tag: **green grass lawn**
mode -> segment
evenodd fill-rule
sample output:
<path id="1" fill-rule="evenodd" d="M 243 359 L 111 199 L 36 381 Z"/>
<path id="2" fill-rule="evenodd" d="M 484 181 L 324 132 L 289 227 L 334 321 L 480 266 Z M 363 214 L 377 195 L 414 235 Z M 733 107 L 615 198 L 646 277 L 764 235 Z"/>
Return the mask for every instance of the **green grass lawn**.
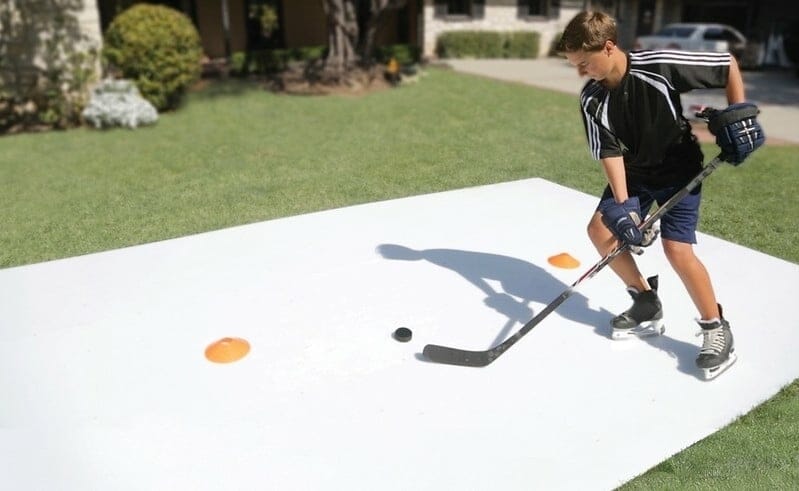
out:
<path id="1" fill-rule="evenodd" d="M 367 202 L 538 176 L 597 196 L 605 183 L 600 167 L 589 158 L 576 100 L 573 96 L 431 69 L 419 84 L 359 97 L 304 97 L 275 95 L 244 84 L 229 81 L 192 94 L 183 109 L 163 116 L 156 126 L 135 130 L 94 131 L 89 129 L 0 137 L 0 268 L 10 267 L 172 238 L 241 224 Z M 776 397 L 727 428 L 688 449 L 628 484 L 628 488 L 709 489 L 789 489 L 799 485 L 799 383 L 795 382 Z M 795 263 L 799 262 L 799 176 L 796 165 L 799 147 L 765 147 L 740 168 L 724 167 L 707 180 L 700 230 Z M 701 409 L 686 401 L 685 418 Z M 708 144 L 705 155 L 713 156 L 715 148 Z"/>

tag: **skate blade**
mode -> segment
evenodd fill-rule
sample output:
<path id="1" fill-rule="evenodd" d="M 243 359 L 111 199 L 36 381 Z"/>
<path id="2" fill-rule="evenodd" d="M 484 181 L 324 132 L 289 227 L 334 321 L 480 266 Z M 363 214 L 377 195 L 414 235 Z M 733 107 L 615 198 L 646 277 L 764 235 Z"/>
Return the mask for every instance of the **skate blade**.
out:
<path id="1" fill-rule="evenodd" d="M 640 338 L 663 335 L 665 331 L 665 326 L 662 320 L 646 322 L 629 329 L 624 329 L 612 328 L 612 337 L 614 340 L 618 340 L 634 338 Z"/>
<path id="2" fill-rule="evenodd" d="M 714 379 L 725 371 L 732 365 L 737 361 L 737 356 L 733 351 L 730 355 L 727 361 L 716 367 L 704 369 L 702 369 L 705 377 L 705 381 L 709 381 Z"/>

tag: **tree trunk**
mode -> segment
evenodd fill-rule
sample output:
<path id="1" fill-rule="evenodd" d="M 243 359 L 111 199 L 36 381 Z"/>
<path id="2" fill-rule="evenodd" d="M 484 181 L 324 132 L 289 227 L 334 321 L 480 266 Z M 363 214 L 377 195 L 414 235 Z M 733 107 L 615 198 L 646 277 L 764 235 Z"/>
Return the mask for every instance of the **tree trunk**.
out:
<path id="1" fill-rule="evenodd" d="M 229 13 L 229 8 L 227 0 L 222 0 L 221 5 L 221 12 L 224 35 L 225 58 L 230 61 L 231 55 L 231 43 Z"/>
<path id="2" fill-rule="evenodd" d="M 354 0 L 324 0 L 324 6 L 327 18 L 328 30 L 328 53 L 325 63 L 325 74 L 339 81 L 356 65 L 358 60 L 355 48 L 358 37 L 358 25 Z"/>
<path id="3" fill-rule="evenodd" d="M 372 63 L 376 37 L 385 24 L 389 17 L 388 13 L 392 10 L 397 10 L 405 6 L 408 0 L 371 0 L 371 15 L 367 24 L 361 56 L 361 60 L 365 63 Z"/>

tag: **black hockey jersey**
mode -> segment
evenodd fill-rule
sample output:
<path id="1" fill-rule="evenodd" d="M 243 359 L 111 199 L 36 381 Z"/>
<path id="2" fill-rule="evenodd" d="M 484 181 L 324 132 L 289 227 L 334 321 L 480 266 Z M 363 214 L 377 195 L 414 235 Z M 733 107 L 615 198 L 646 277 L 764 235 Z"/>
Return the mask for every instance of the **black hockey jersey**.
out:
<path id="1" fill-rule="evenodd" d="M 727 85 L 731 55 L 727 53 L 706 53 L 671 51 L 641 51 L 627 53 L 627 70 L 618 87 L 608 89 L 599 82 L 591 79 L 584 87 L 581 93 L 582 114 L 591 154 L 596 159 L 623 156 L 628 180 L 650 185 L 677 184 L 692 177 L 701 170 L 702 155 L 688 124 L 682 114 L 681 93 L 700 88 L 721 88 Z"/>

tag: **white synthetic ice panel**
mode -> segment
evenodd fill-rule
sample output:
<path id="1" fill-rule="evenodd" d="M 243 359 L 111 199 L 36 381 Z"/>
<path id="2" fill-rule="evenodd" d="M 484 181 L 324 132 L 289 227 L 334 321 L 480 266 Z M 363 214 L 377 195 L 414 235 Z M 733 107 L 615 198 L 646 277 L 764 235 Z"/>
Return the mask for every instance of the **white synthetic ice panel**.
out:
<path id="1" fill-rule="evenodd" d="M 630 303 L 621 284 L 610 271 L 603 271 L 496 362 L 483 370 L 425 363 L 419 354 L 427 342 L 483 350 L 513 332 L 598 260 L 584 232 L 595 198 L 539 179 L 527 180 L 332 210 L 64 260 L 0 270 L 0 471 L 5 489 L 114 490 L 171 489 L 521 489 L 608 489 L 624 482 L 732 421 L 799 376 L 799 335 L 793 311 L 799 280 L 799 266 L 702 234 L 697 250 L 709 269 L 735 333 L 739 362 L 713 382 L 702 382 L 693 364 L 699 345 L 694 307 L 657 246 L 640 258 L 645 274 L 659 273 L 666 313 L 667 335 L 653 340 L 610 341 L 608 321 Z M 244 337 L 253 350 L 240 362 L 219 366 L 203 358 L 206 345 L 225 336 Z M 546 258 L 567 251 L 583 263 L 577 270 L 555 269 Z M 405 325 L 415 332 L 407 345 L 390 338 L 394 328 Z"/>

